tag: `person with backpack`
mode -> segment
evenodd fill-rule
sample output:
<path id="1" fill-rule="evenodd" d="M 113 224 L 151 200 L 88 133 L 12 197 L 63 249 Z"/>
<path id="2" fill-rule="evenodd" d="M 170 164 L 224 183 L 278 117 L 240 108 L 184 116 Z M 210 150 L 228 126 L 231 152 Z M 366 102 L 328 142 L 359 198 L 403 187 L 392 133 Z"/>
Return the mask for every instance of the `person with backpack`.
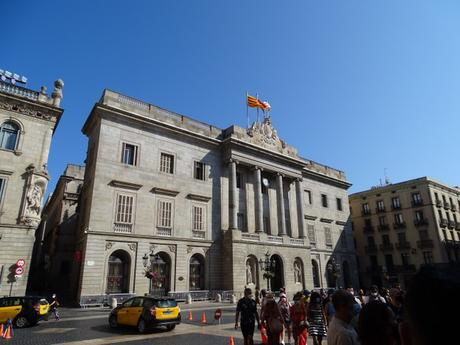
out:
<path id="1" fill-rule="evenodd" d="M 60 318 L 58 311 L 58 306 L 60 305 L 58 300 L 56 294 L 54 294 L 53 293 L 52 298 L 50 305 L 50 310 L 51 312 L 54 316 L 56 321 L 58 321 Z"/>

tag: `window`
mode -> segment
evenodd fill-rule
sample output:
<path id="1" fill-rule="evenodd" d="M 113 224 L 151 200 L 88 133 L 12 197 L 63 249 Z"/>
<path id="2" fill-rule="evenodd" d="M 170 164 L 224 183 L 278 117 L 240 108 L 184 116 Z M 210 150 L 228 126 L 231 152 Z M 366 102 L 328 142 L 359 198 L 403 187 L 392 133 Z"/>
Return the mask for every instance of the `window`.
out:
<path id="1" fill-rule="evenodd" d="M 401 243 L 406 243 L 406 234 L 404 233 L 398 233 L 398 242 Z"/>
<path id="2" fill-rule="evenodd" d="M 311 245 L 312 244 L 316 244 L 316 237 L 314 225 L 309 224 L 307 227 L 308 233 L 308 237 Z"/>
<path id="3" fill-rule="evenodd" d="M 386 216 L 380 216 L 379 219 L 379 225 L 382 226 L 387 225 Z"/>
<path id="4" fill-rule="evenodd" d="M 422 210 L 419 210 L 415 211 L 415 216 L 416 222 L 421 223 L 419 222 L 423 221 L 424 217 L 423 212 Z"/>
<path id="5" fill-rule="evenodd" d="M 392 200 L 392 205 L 393 209 L 397 209 L 401 208 L 400 200 L 399 197 L 393 197 Z"/>
<path id="6" fill-rule="evenodd" d="M 138 146 L 126 143 L 122 143 L 122 152 L 121 163 L 133 166 L 137 166 L 138 154 Z"/>
<path id="7" fill-rule="evenodd" d="M 404 222 L 404 221 L 403 217 L 401 213 L 398 213 L 394 215 L 396 225 L 397 224 L 403 224 Z"/>
<path id="8" fill-rule="evenodd" d="M 192 230 L 198 231 L 202 231 L 205 230 L 204 221 L 205 214 L 203 206 L 194 206 L 196 205 L 192 206 Z"/>
<path id="9" fill-rule="evenodd" d="M 404 266 L 408 266 L 410 263 L 410 255 L 407 253 L 401 253 L 402 265 Z"/>
<path id="10" fill-rule="evenodd" d="M 237 225 L 239 230 L 245 230 L 245 220 L 244 213 L 238 213 L 237 216 Z"/>
<path id="11" fill-rule="evenodd" d="M 157 222 L 157 226 L 163 228 L 172 228 L 172 201 L 158 200 L 158 205 Z"/>
<path id="12" fill-rule="evenodd" d="M 376 256 L 370 256 L 370 259 L 371 267 L 376 268 L 378 267 L 378 260 Z"/>
<path id="13" fill-rule="evenodd" d="M 435 200 L 437 203 L 439 200 L 439 198 L 438 193 L 434 192 Z"/>
<path id="14" fill-rule="evenodd" d="M 312 196 L 311 191 L 307 190 L 305 190 L 306 197 L 306 201 L 308 205 L 312 205 Z"/>
<path id="15" fill-rule="evenodd" d="M 241 189 L 242 187 L 242 178 L 241 173 L 237 172 L 236 175 L 236 182 L 237 188 Z"/>
<path id="16" fill-rule="evenodd" d="M 382 235 L 382 240 L 383 244 L 387 245 L 390 244 L 390 240 L 389 235 Z"/>
<path id="17" fill-rule="evenodd" d="M 433 253 L 429 251 L 424 251 L 426 252 L 423 252 L 424 263 L 427 264 L 432 264 L 434 261 L 433 257 Z"/>
<path id="18" fill-rule="evenodd" d="M 370 214 L 370 210 L 369 205 L 368 203 L 364 203 L 363 205 L 362 203 L 362 208 L 363 214 Z"/>
<path id="19" fill-rule="evenodd" d="M 321 194 L 322 206 L 327 208 L 328 206 L 328 202 L 327 195 L 323 194 Z"/>
<path id="20" fill-rule="evenodd" d="M 268 234 L 270 231 L 270 227 L 269 218 L 267 217 L 263 217 L 263 228 L 264 232 Z"/>
<path id="21" fill-rule="evenodd" d="M 120 194 L 118 196 L 117 203 L 116 222 L 119 223 L 132 224 L 133 216 L 133 202 L 134 198 L 135 197 L 126 195 Z"/>
<path id="22" fill-rule="evenodd" d="M 393 258 L 391 254 L 387 254 L 389 255 L 385 255 L 385 264 L 388 270 L 391 271 L 393 270 L 394 265 Z"/>
<path id="23" fill-rule="evenodd" d="M 1 148 L 9 150 L 15 150 L 17 147 L 17 145 L 19 137 L 20 130 L 18 125 L 12 122 L 8 121 L 8 122 L 3 123 L 0 128 L 0 148 Z"/>
<path id="24" fill-rule="evenodd" d="M 417 193 L 413 193 L 412 196 L 412 200 L 414 205 L 419 205 L 423 204 L 423 201 L 420 193 L 418 191 Z"/>
<path id="25" fill-rule="evenodd" d="M 4 198 L 6 187 L 6 179 L 0 177 L 0 206 Z"/>
<path id="26" fill-rule="evenodd" d="M 429 240 L 429 238 L 428 231 L 426 230 L 423 230 L 419 231 L 419 236 L 421 240 Z"/>
<path id="27" fill-rule="evenodd" d="M 342 205 L 342 199 L 340 198 L 336 198 L 337 206 L 337 210 L 341 211 L 343 210 Z"/>
<path id="28" fill-rule="evenodd" d="M 325 234 L 325 243 L 327 247 L 332 247 L 332 239 L 331 228 L 327 227 L 324 228 Z"/>
<path id="29" fill-rule="evenodd" d="M 442 195 L 442 199 L 445 204 L 447 202 L 446 199 L 445 195 Z"/>
<path id="30" fill-rule="evenodd" d="M 385 207 L 384 202 L 383 200 L 378 200 L 377 203 L 377 209 L 379 212 L 383 212 L 385 211 Z"/>
<path id="31" fill-rule="evenodd" d="M 174 156 L 170 154 L 162 153 L 161 152 L 160 163 L 160 172 L 168 173 L 169 174 L 173 174 L 174 172 Z"/>
<path id="32" fill-rule="evenodd" d="M 205 179 L 205 164 L 202 162 L 195 161 L 194 164 L 194 177 L 195 179 L 204 181 Z"/>

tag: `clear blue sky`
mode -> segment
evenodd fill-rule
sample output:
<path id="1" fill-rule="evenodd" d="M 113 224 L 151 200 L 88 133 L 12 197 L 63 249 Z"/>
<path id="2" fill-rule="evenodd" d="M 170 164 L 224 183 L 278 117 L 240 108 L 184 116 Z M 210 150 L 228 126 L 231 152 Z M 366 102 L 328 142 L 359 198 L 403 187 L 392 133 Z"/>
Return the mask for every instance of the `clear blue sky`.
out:
<path id="1" fill-rule="evenodd" d="M 460 2 L 456 0 L 410 1 L 342 1 L 300 1 L 171 1 L 122 1 L 2 1 L 1 67 L 29 77 L 29 87 L 35 89 L 45 84 L 51 92 L 54 79 L 64 79 L 63 118 L 54 136 L 48 165 L 53 178 L 51 189 L 67 163 L 83 163 L 88 140 L 81 133 L 81 128 L 94 103 L 98 100 L 104 88 L 109 88 L 223 128 L 233 124 L 246 125 L 245 91 L 257 93 L 272 104 L 272 119 L 280 137 L 298 148 L 302 156 L 345 171 L 353 185 L 351 193 L 378 184 L 385 167 L 392 182 L 428 175 L 451 185 L 460 185 L 459 135 L 460 128 Z"/>

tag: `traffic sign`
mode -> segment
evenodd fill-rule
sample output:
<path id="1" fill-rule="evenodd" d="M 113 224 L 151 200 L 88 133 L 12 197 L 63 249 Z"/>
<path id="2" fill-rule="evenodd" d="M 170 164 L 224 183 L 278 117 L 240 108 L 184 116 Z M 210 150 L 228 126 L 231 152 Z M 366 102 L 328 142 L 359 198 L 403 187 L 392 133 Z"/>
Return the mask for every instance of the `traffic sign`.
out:
<path id="1" fill-rule="evenodd" d="M 18 275 L 19 276 L 23 274 L 24 270 L 22 267 L 17 267 L 15 270 L 15 275 Z"/>
<path id="2" fill-rule="evenodd" d="M 21 267 L 23 267 L 25 264 L 25 260 L 23 259 L 18 259 L 16 263 L 16 266 Z"/>

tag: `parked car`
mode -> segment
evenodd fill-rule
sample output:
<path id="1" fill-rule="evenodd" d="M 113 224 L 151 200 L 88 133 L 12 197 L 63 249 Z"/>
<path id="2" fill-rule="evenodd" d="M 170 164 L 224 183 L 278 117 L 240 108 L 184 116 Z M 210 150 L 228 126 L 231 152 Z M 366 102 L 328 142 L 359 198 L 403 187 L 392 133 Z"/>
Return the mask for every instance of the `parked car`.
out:
<path id="1" fill-rule="evenodd" d="M 149 329 L 157 327 L 164 326 L 169 330 L 173 330 L 181 321 L 180 309 L 175 299 L 169 298 L 157 298 L 147 296 L 143 297 L 136 297 L 129 299 L 122 304 L 111 311 L 109 318 L 109 326 L 116 329 L 119 325 L 128 326 L 135 326 L 141 334 Z"/>
<path id="2" fill-rule="evenodd" d="M 4 323 L 11 318 L 14 327 L 21 328 L 37 324 L 40 319 L 47 319 L 49 310 L 49 303 L 45 298 L 38 296 L 17 296 L 13 297 L 6 297 L 0 298 L 0 323 Z"/>

